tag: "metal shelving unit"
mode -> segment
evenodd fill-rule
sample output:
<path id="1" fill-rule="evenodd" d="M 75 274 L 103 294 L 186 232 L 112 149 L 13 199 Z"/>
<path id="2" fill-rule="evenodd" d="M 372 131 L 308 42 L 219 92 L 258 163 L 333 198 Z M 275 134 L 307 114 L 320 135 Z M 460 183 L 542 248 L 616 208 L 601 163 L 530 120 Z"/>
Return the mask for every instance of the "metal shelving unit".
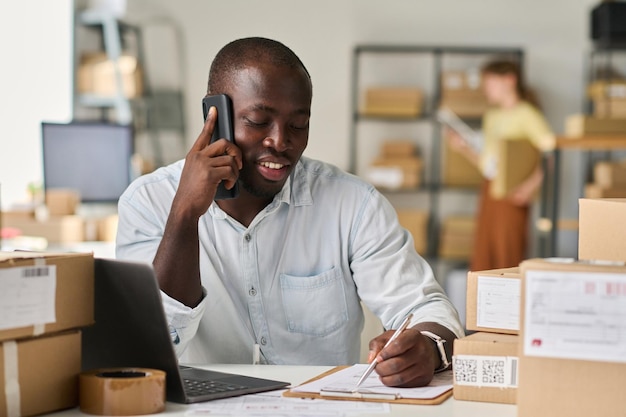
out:
<path id="1" fill-rule="evenodd" d="M 484 56 L 490 58 L 504 58 L 516 60 L 522 68 L 524 54 L 521 48 L 490 47 L 439 46 L 425 45 L 383 45 L 369 44 L 356 46 L 353 51 L 352 62 L 352 86 L 350 144 L 349 155 L 350 159 L 349 166 L 350 172 L 358 175 L 359 139 L 358 128 L 360 123 L 364 122 L 405 123 L 431 123 L 433 128 L 430 143 L 430 154 L 423 157 L 427 163 L 425 169 L 428 173 L 428 182 L 414 190 L 405 190 L 389 193 L 425 193 L 429 195 L 429 210 L 430 214 L 427 232 L 428 249 L 425 256 L 428 260 L 435 261 L 440 260 L 438 254 L 439 232 L 439 201 L 440 193 L 444 191 L 457 192 L 474 192 L 472 188 L 454 187 L 447 187 L 442 184 L 441 177 L 441 163 L 442 149 L 440 141 L 441 135 L 441 126 L 437 121 L 434 113 L 439 107 L 442 92 L 441 83 L 441 75 L 445 68 L 444 60 L 449 57 L 475 57 Z M 430 88 L 431 94 L 425 98 L 424 113 L 418 117 L 406 118 L 362 116 L 359 110 L 360 95 L 363 90 L 361 82 L 362 68 L 361 60 L 365 55 L 380 56 L 388 56 L 394 54 L 413 56 L 424 56 L 432 58 L 432 67 L 424 70 L 433 73 Z M 479 123 L 479 118 L 466 119 L 470 123 Z"/>

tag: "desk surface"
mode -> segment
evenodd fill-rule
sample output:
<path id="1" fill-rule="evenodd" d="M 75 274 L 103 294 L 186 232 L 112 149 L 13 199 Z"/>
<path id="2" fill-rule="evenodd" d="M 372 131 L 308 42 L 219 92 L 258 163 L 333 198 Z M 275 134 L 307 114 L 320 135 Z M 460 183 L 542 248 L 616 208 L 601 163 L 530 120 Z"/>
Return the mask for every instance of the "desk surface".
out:
<path id="1" fill-rule="evenodd" d="M 496 404 L 462 401 L 457 401 L 451 398 L 440 405 L 435 406 L 427 405 L 391 405 L 391 414 L 358 414 L 362 417 L 406 416 L 435 417 L 516 417 L 516 407 L 511 405 Z M 205 368 L 225 372 L 236 373 L 258 377 L 289 381 L 295 386 L 331 368 L 324 366 L 283 366 L 261 365 L 210 365 Z M 187 405 L 171 403 L 167 403 L 166 411 L 160 415 L 172 415 L 183 416 L 188 409 Z M 51 416 L 58 417 L 83 416 L 78 409 L 71 409 L 51 414 Z"/>

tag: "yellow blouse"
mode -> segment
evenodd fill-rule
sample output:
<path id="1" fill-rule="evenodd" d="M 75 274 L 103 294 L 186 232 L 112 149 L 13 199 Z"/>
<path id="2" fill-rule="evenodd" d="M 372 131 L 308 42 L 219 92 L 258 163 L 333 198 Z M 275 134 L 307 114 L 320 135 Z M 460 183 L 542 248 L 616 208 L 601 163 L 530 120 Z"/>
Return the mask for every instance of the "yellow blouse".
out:
<path id="1" fill-rule="evenodd" d="M 513 108 L 496 108 L 488 110 L 483 117 L 483 146 L 480 157 L 481 170 L 486 178 L 490 179 L 494 178 L 497 171 L 497 142 L 501 140 L 510 140 L 529 139 L 540 151 L 545 152 L 553 150 L 555 146 L 555 137 L 540 111 L 528 102 L 522 101 Z"/>

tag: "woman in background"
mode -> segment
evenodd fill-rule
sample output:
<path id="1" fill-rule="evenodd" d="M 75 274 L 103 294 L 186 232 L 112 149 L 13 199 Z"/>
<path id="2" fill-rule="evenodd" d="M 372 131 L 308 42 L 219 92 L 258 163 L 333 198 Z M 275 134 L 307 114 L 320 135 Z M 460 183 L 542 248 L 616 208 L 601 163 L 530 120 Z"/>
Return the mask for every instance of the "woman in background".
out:
<path id="1" fill-rule="evenodd" d="M 482 72 L 484 92 L 491 108 L 484 114 L 482 124 L 484 141 L 480 153 L 476 153 L 456 134 L 450 134 L 451 145 L 454 149 L 464 154 L 477 165 L 485 178 L 481 190 L 473 252 L 470 264 L 470 270 L 474 271 L 517 266 L 526 256 L 528 225 L 530 207 L 543 179 L 543 171 L 539 163 L 529 177 L 512 190 L 504 198 L 496 199 L 490 194 L 490 184 L 504 161 L 497 161 L 497 141 L 527 139 L 541 152 L 554 150 L 555 138 L 545 119 L 530 97 L 522 79 L 519 66 L 515 63 L 507 61 L 494 61 L 483 67 Z"/>

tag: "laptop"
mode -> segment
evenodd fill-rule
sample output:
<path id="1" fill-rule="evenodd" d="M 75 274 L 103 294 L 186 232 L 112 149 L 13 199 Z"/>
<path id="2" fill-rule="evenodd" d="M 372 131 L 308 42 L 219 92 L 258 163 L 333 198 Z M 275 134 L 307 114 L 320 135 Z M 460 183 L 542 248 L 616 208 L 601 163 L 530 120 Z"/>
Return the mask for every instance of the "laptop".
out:
<path id="1" fill-rule="evenodd" d="M 166 372 L 167 400 L 180 403 L 193 403 L 284 388 L 290 383 L 213 371 L 179 365 L 174 351 L 161 301 L 161 295 L 152 265 L 139 263 L 97 258 L 95 262 L 95 325 L 84 329 L 82 335 L 82 367 L 84 371 L 98 368 L 119 367 L 137 367 L 159 369 Z"/>

